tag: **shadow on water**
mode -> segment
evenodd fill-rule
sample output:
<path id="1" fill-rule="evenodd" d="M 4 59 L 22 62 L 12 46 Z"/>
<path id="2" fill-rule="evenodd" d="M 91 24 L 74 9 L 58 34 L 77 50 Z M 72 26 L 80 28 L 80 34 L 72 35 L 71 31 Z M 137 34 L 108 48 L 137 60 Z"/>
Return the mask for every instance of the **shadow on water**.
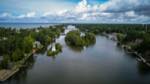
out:
<path id="1" fill-rule="evenodd" d="M 133 59 L 136 59 L 138 57 L 134 54 L 130 53 L 126 50 L 120 46 L 118 45 L 117 44 L 116 42 L 117 50 L 125 53 L 126 55 L 124 56 L 127 56 Z"/>
<path id="2" fill-rule="evenodd" d="M 47 47 L 45 47 L 41 49 L 36 52 L 36 54 L 43 54 L 47 51 Z"/>
<path id="3" fill-rule="evenodd" d="M 143 63 L 144 62 L 140 62 L 136 59 L 138 59 L 137 55 L 131 53 L 127 53 L 129 52 L 124 49 L 118 46 L 117 45 L 117 49 L 125 53 L 126 55 L 124 56 L 127 56 L 131 58 L 132 59 L 136 60 L 137 61 L 137 65 L 138 73 L 141 75 L 149 75 L 150 73 L 150 67 Z"/>
<path id="4" fill-rule="evenodd" d="M 148 75 L 150 75 L 150 67 L 143 63 L 138 61 L 139 60 L 135 60 L 138 59 L 137 55 L 131 53 L 127 53 L 129 52 L 127 51 L 116 44 L 115 46 L 118 46 L 116 47 L 117 51 L 124 52 L 125 53 L 124 56 L 127 56 L 132 59 L 137 61 L 137 65 L 138 73 L 143 76 Z"/>
<path id="5" fill-rule="evenodd" d="M 143 63 L 138 61 L 139 60 L 135 60 L 139 58 L 134 54 L 130 53 L 129 53 L 125 50 L 120 47 L 116 47 L 125 53 L 126 55 L 124 56 L 128 56 L 128 57 L 137 61 L 137 65 L 138 73 L 141 75 L 150 75 L 150 67 Z"/>
<path id="6" fill-rule="evenodd" d="M 92 43 L 83 47 L 78 47 L 69 45 L 66 43 L 68 48 L 77 53 L 80 53 L 85 49 L 89 47 L 93 47 L 96 43 L 95 41 L 94 43 Z"/>
<path id="7" fill-rule="evenodd" d="M 141 62 L 137 62 L 137 66 L 139 74 L 142 75 L 149 75 L 150 73 L 150 67 L 149 67 L 145 64 Z"/>
<path id="8" fill-rule="evenodd" d="M 61 52 L 55 55 L 49 56 L 48 57 L 52 58 L 53 61 L 55 61 L 57 57 Z"/>
<path id="9" fill-rule="evenodd" d="M 67 45 L 69 49 L 70 49 L 75 52 L 79 53 L 85 48 L 83 47 L 77 47 L 69 45 Z"/>

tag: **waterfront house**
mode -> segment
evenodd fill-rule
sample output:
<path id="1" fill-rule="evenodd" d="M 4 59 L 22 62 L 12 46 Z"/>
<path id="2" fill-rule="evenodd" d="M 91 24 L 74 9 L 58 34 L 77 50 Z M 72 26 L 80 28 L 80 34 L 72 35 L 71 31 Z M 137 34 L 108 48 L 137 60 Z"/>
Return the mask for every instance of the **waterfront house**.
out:
<path id="1" fill-rule="evenodd" d="M 33 48 L 39 48 L 37 49 L 41 48 L 41 43 L 39 41 L 35 41 L 33 44 Z"/>

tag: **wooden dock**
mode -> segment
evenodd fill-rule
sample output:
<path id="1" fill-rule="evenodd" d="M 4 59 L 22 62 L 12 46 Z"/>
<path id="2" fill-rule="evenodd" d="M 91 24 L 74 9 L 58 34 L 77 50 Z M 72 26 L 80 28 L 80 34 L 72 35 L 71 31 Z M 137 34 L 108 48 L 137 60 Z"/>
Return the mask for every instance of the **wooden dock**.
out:
<path id="1" fill-rule="evenodd" d="M 19 71 L 19 68 L 13 70 L 9 70 L 3 69 L 5 70 L 0 70 L 0 81 L 3 82 L 10 78 L 12 76 L 17 72 Z"/>
<path id="2" fill-rule="evenodd" d="M 36 53 L 34 52 L 31 53 L 26 55 L 25 58 L 20 61 L 16 63 L 15 63 L 14 67 L 11 68 L 13 69 L 4 69 L 0 70 L 0 82 L 3 82 L 7 80 L 19 71 L 20 69 L 27 60 L 29 57 L 33 55 L 33 53 Z"/>

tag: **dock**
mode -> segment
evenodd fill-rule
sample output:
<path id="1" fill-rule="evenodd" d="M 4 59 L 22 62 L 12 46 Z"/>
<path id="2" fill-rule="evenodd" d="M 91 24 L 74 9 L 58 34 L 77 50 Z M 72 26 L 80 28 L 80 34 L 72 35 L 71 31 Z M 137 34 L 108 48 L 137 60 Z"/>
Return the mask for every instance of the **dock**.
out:
<path id="1" fill-rule="evenodd" d="M 3 69 L 5 70 L 0 70 L 0 81 L 3 82 L 10 78 L 12 76 L 19 71 L 19 68 L 11 70 Z"/>
<path id="2" fill-rule="evenodd" d="M 4 69 L 0 70 L 0 82 L 3 82 L 9 79 L 10 78 L 20 70 L 20 69 L 27 60 L 28 58 L 34 54 L 34 52 L 31 53 L 24 56 L 26 57 L 20 61 L 16 62 L 14 66 L 15 67 L 13 67 L 10 69 Z"/>

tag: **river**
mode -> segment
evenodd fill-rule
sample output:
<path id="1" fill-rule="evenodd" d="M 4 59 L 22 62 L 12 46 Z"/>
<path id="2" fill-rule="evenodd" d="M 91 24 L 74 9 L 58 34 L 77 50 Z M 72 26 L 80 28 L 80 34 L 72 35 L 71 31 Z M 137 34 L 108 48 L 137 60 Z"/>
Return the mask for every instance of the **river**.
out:
<path id="1" fill-rule="evenodd" d="M 135 57 L 128 54 L 122 49 L 116 46 L 116 42 L 106 38 L 102 36 L 96 36 L 96 41 L 95 45 L 82 49 L 84 50 L 73 49 L 67 46 L 64 41 L 64 36 L 60 36 L 56 41 L 62 44 L 63 47 L 62 52 L 55 56 L 51 57 L 47 56 L 46 53 L 42 54 L 35 54 L 30 60 L 27 67 L 24 68 L 18 73 L 7 81 L 0 84 L 150 84 L 150 72 L 149 68 L 138 62 L 135 58 Z"/>

